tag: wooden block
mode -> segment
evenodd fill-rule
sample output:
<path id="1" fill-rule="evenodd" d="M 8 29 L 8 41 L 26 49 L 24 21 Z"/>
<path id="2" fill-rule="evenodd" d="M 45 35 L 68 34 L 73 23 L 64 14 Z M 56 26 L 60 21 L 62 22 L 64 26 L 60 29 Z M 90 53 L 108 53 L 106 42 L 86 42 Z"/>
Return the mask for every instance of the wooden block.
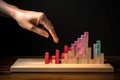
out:
<path id="1" fill-rule="evenodd" d="M 64 53 L 68 53 L 68 49 L 69 49 L 68 45 L 64 45 Z"/>
<path id="2" fill-rule="evenodd" d="M 73 50 L 71 50 L 71 55 L 72 57 L 76 55 L 75 54 Z"/>
<path id="3" fill-rule="evenodd" d="M 72 58 L 72 64 L 77 64 L 77 57 L 76 56 Z"/>
<path id="4" fill-rule="evenodd" d="M 88 64 L 88 60 L 87 55 L 85 55 L 84 60 L 84 64 Z"/>
<path id="5" fill-rule="evenodd" d="M 49 52 L 46 52 L 45 55 L 45 64 L 49 64 Z"/>
<path id="6" fill-rule="evenodd" d="M 65 60 L 63 59 L 61 59 L 61 64 L 65 64 Z"/>
<path id="7" fill-rule="evenodd" d="M 93 44 L 93 55 L 94 59 L 97 59 L 97 44 Z"/>
<path id="8" fill-rule="evenodd" d="M 101 53 L 100 60 L 100 64 L 104 64 L 104 53 Z"/>
<path id="9" fill-rule="evenodd" d="M 52 58 L 52 64 L 55 64 L 55 60 L 56 56 L 53 55 Z"/>
<path id="10" fill-rule="evenodd" d="M 72 54 L 73 56 L 72 51 L 68 51 L 68 59 L 71 59 L 73 57 Z"/>
<path id="11" fill-rule="evenodd" d="M 88 45 L 89 41 L 89 32 L 84 32 L 84 34 L 86 37 L 86 46 L 88 49 L 89 43 Z"/>
<path id="12" fill-rule="evenodd" d="M 59 57 L 60 51 L 61 50 L 57 49 L 55 55 L 55 64 L 59 64 Z"/>
<path id="13" fill-rule="evenodd" d="M 71 64 L 71 61 L 72 60 L 68 59 L 68 63 L 66 64 Z"/>
<path id="14" fill-rule="evenodd" d="M 66 52 L 64 55 L 64 59 L 66 59 L 67 60 L 68 58 L 69 60 L 68 55 Z"/>
<path id="15" fill-rule="evenodd" d="M 67 64 L 68 64 L 68 53 L 65 53 L 64 56 L 64 63 Z"/>
<path id="16" fill-rule="evenodd" d="M 89 59 L 89 64 L 92 64 L 92 59 Z"/>
<path id="17" fill-rule="evenodd" d="M 87 53 L 88 59 L 91 59 L 91 51 L 92 51 L 90 46 L 87 50 L 86 55 Z"/>
<path id="18" fill-rule="evenodd" d="M 108 63 L 109 64 L 45 64 L 44 59 L 26 59 L 20 58 L 22 59 L 17 59 L 14 64 L 10 67 L 10 71 L 13 72 L 114 72 L 114 68 Z"/>
<path id="19" fill-rule="evenodd" d="M 75 64 L 75 59 L 73 57 L 71 60 L 71 64 Z"/>
<path id="20" fill-rule="evenodd" d="M 78 63 L 78 64 L 82 64 L 82 57 L 79 53 L 78 60 L 79 58 Z"/>
<path id="21" fill-rule="evenodd" d="M 66 53 L 62 53 L 61 55 L 61 59 L 59 60 L 61 60 L 61 64 L 64 64 L 64 54 Z"/>
<path id="22" fill-rule="evenodd" d="M 96 64 L 100 64 L 101 63 L 100 59 L 101 61 L 100 57 L 97 57 L 96 62 Z"/>

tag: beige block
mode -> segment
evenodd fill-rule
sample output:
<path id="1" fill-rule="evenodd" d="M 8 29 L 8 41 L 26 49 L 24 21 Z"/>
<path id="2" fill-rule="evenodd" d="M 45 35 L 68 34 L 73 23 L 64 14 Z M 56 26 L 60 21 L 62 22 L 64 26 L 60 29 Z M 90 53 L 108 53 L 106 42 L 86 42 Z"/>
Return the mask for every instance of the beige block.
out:
<path id="1" fill-rule="evenodd" d="M 68 54 L 68 59 L 71 59 L 71 51 L 68 51 L 67 56 Z"/>
<path id="2" fill-rule="evenodd" d="M 88 47 L 86 50 L 86 57 L 85 55 L 87 64 L 89 63 L 89 59 L 90 55 L 89 57 Z"/>
<path id="3" fill-rule="evenodd" d="M 96 64 L 100 64 L 101 62 L 101 61 L 100 57 L 97 57 L 96 62 Z"/>
<path id="4" fill-rule="evenodd" d="M 71 58 L 70 63 L 71 64 L 73 64 L 73 60 Z"/>
<path id="5" fill-rule="evenodd" d="M 76 63 L 79 64 L 80 57 L 78 55 L 76 58 Z"/>
<path id="6" fill-rule="evenodd" d="M 72 65 L 73 64 L 75 64 L 75 59 L 73 57 L 71 60 Z"/>
<path id="7" fill-rule="evenodd" d="M 54 61 L 53 59 L 51 64 L 55 64 L 55 59 Z"/>
<path id="8" fill-rule="evenodd" d="M 76 54 L 76 56 L 74 58 L 74 62 L 75 64 L 79 64 L 79 55 L 81 54 Z"/>
<path id="9" fill-rule="evenodd" d="M 73 57 L 71 60 L 71 64 L 75 64 L 75 59 Z"/>
<path id="10" fill-rule="evenodd" d="M 65 60 L 63 59 L 61 59 L 61 64 L 65 64 Z"/>
<path id="11" fill-rule="evenodd" d="M 68 59 L 68 64 L 72 64 L 72 59 Z"/>
<path id="12" fill-rule="evenodd" d="M 95 59 L 91 59 L 94 61 L 91 63 L 95 64 Z"/>
<path id="13" fill-rule="evenodd" d="M 75 56 L 74 59 L 74 64 L 77 64 L 77 56 Z"/>
<path id="14" fill-rule="evenodd" d="M 102 57 L 98 57 L 97 54 L 94 54 L 94 63 L 97 64 L 101 64 L 102 63 L 101 58 Z"/>
<path id="15" fill-rule="evenodd" d="M 67 61 L 68 57 L 68 53 L 65 53 L 64 55 L 64 59 L 66 59 Z"/>
<path id="16" fill-rule="evenodd" d="M 68 59 L 71 59 L 74 55 L 74 51 L 68 51 Z"/>
<path id="17" fill-rule="evenodd" d="M 82 56 L 81 59 L 82 64 L 85 64 L 85 56 Z"/>
<path id="18" fill-rule="evenodd" d="M 88 60 L 87 55 L 85 55 L 84 60 L 84 64 L 88 64 Z"/>
<path id="19" fill-rule="evenodd" d="M 64 56 L 64 63 L 67 64 L 68 64 L 68 58 L 69 60 L 68 55 L 68 53 L 65 53 Z"/>
<path id="20" fill-rule="evenodd" d="M 73 57 L 75 55 L 74 51 L 71 51 L 71 56 Z"/>
<path id="21" fill-rule="evenodd" d="M 101 53 L 100 59 L 100 63 L 103 64 L 104 64 L 104 53 Z"/>
<path id="22" fill-rule="evenodd" d="M 78 59 L 78 64 L 82 64 L 82 56 L 80 54 L 78 57 L 79 61 Z"/>
<path id="23" fill-rule="evenodd" d="M 71 60 L 73 60 L 73 64 L 77 64 L 77 57 L 75 57 Z"/>
<path id="24" fill-rule="evenodd" d="M 68 64 L 68 59 L 64 59 L 65 64 Z"/>
<path id="25" fill-rule="evenodd" d="M 89 64 L 94 64 L 94 59 L 89 59 Z"/>
<path id="26" fill-rule="evenodd" d="M 88 59 L 91 59 L 91 51 L 92 51 L 90 46 L 87 50 L 87 54 L 86 52 Z"/>
<path id="27" fill-rule="evenodd" d="M 80 64 L 80 56 L 78 54 L 77 63 L 78 64 Z"/>
<path id="28" fill-rule="evenodd" d="M 92 64 L 91 59 L 87 60 L 90 62 L 87 63 L 91 64 L 91 62 Z"/>

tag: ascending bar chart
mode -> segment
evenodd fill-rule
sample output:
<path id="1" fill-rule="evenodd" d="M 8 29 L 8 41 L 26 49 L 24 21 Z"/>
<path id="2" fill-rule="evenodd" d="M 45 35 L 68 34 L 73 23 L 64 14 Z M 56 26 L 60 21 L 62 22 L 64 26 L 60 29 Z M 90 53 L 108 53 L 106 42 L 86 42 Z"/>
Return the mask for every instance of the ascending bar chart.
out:
<path id="1" fill-rule="evenodd" d="M 89 46 L 89 32 L 84 32 L 83 34 L 79 36 L 76 40 L 71 43 L 70 46 L 69 46 L 65 44 L 63 47 L 63 51 L 61 51 L 58 49 L 55 50 L 54 55 L 50 56 L 50 52 L 45 52 L 45 54 L 44 59 L 17 59 L 17 61 L 10 67 L 11 72 L 114 72 L 114 69 L 111 64 L 107 63 L 104 62 L 104 54 L 101 49 L 101 40 L 96 40 L 94 44 L 91 46 Z"/>
<path id="2" fill-rule="evenodd" d="M 104 64 L 104 53 L 101 52 L 101 41 L 99 40 L 98 39 L 94 45 L 93 43 L 93 47 L 89 47 L 89 33 L 87 32 L 83 32 L 85 33 L 78 38 L 77 39 L 77 40 L 73 42 L 75 43 L 72 43 L 70 47 L 71 47 L 71 50 L 69 50 L 66 52 L 62 53 L 62 57 L 63 55 L 64 54 L 65 55 L 63 60 L 63 58 L 62 58 L 61 63 L 64 64 Z M 93 59 L 92 56 L 92 48 L 93 50 Z"/>
<path id="3" fill-rule="evenodd" d="M 72 43 L 71 42 L 71 46 L 65 45 L 64 46 L 64 50 L 61 54 L 61 57 L 59 57 L 60 52 L 59 49 L 57 49 L 55 55 L 56 53 L 56 64 L 104 64 L 104 53 L 101 52 L 101 42 L 100 40 L 96 40 L 96 44 L 95 42 L 92 47 L 89 47 L 89 32 L 84 32 L 84 34 L 83 34 L 79 37 Z M 47 57 L 46 59 L 47 55 L 46 53 L 45 56 L 46 60 L 44 61 L 49 61 Z M 92 51 L 93 48 L 93 52 Z M 93 53 L 93 57 L 92 56 Z"/>

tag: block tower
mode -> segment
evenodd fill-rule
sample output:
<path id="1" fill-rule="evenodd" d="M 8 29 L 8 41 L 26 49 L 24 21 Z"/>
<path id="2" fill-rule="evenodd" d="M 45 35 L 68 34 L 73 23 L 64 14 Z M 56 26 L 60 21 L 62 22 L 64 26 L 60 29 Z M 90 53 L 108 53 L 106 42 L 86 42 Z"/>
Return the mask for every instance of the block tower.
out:
<path id="1" fill-rule="evenodd" d="M 92 47 L 89 47 L 89 32 L 84 32 L 81 36 L 77 38 L 77 40 L 73 42 L 70 46 L 66 45 L 64 45 L 64 50 L 60 55 L 60 52 L 58 48 L 55 52 L 55 55 L 51 56 L 49 56 L 49 52 L 46 52 L 45 55 L 45 64 L 104 64 L 104 53 L 101 52 L 101 41 L 99 40 L 96 41 L 96 43 L 94 43 Z M 93 50 L 93 58 L 91 57 L 92 55 L 92 48 Z M 49 58 L 52 57 L 51 59 Z"/>

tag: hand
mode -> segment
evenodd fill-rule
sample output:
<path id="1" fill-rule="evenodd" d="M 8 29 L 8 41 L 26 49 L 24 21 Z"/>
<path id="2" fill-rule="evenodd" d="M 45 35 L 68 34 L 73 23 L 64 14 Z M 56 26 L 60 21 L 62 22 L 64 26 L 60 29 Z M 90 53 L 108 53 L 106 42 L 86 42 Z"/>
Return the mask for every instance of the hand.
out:
<path id="1" fill-rule="evenodd" d="M 49 35 L 47 31 L 45 30 L 48 30 L 51 35 L 52 36 L 55 43 L 58 43 L 59 40 L 56 34 L 53 26 L 44 13 L 42 12 L 29 11 L 25 10 L 21 10 L 17 12 L 16 13 L 14 16 L 15 19 L 21 27 L 25 29 L 36 33 L 47 38 L 49 37 Z M 44 27 L 42 28 L 38 27 L 39 23 L 40 24 Z"/>

